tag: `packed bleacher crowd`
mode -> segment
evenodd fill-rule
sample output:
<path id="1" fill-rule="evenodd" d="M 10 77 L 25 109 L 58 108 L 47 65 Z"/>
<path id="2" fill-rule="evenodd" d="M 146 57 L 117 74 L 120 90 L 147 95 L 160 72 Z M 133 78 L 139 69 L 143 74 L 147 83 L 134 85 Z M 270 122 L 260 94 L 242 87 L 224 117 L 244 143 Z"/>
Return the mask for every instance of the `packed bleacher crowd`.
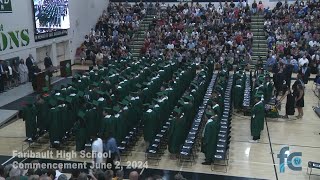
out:
<path id="1" fill-rule="evenodd" d="M 264 24 L 268 44 L 269 54 L 267 58 L 267 68 L 272 67 L 277 62 L 283 64 L 291 64 L 294 72 L 302 71 L 307 66 L 310 72 L 311 73 L 315 74 L 318 72 L 320 60 L 320 50 L 319 52 L 320 42 L 319 29 L 320 25 L 318 21 L 320 14 L 320 6 L 319 2 L 309 1 L 297 1 L 290 5 L 286 0 L 283 4 L 280 0 L 273 10 L 267 10 L 265 13 L 266 20 Z M 307 73 L 306 78 L 309 76 Z"/>
<path id="2" fill-rule="evenodd" d="M 293 93 L 297 100 L 301 98 L 300 102 L 294 101 L 300 108 L 304 107 L 303 96 L 298 98 L 299 94 L 304 94 L 304 92 L 298 93 L 297 85 L 301 85 L 304 89 L 309 80 L 311 74 L 318 74 L 315 79 L 314 82 L 319 84 L 320 54 L 320 44 L 319 27 L 320 25 L 318 21 L 320 14 L 320 6 L 319 2 L 311 1 L 297 1 L 291 4 L 286 1 L 283 4 L 280 0 L 272 11 L 268 9 L 265 12 L 265 17 L 264 28 L 267 40 L 269 52 L 266 63 L 265 68 L 273 72 L 273 81 L 275 85 L 276 92 L 276 96 L 280 95 L 279 91 L 284 93 L 282 94 L 289 94 Z M 298 73 L 296 83 L 291 87 L 292 72 Z M 298 107 L 299 113 L 299 117 L 302 117 L 300 111 Z"/>
<path id="3" fill-rule="evenodd" d="M 141 50 L 141 54 L 152 57 L 157 57 L 160 55 L 167 59 L 175 57 L 182 61 L 191 58 L 195 59 L 196 63 L 200 63 L 201 61 L 205 61 L 208 56 L 213 55 L 218 65 L 236 65 L 242 60 L 247 60 L 251 58 L 252 41 L 253 35 L 248 24 L 251 20 L 251 13 L 249 5 L 242 2 L 236 3 L 230 3 L 221 4 L 217 7 L 210 3 L 204 7 L 198 3 L 184 4 L 181 2 L 177 5 L 154 4 L 157 10 L 156 16 L 145 35 L 145 41 Z"/>
<path id="4" fill-rule="evenodd" d="M 122 4 L 122 3 L 117 4 L 110 2 L 107 10 L 103 12 L 99 19 L 94 28 L 92 28 L 89 34 L 85 36 L 85 40 L 81 47 L 81 54 L 80 56 L 82 60 L 92 60 L 94 65 L 98 64 L 99 65 L 105 64 L 109 61 L 115 59 L 119 59 L 128 55 L 131 41 L 135 32 L 139 29 L 139 25 L 146 13 L 146 9 L 145 4 L 141 3 L 132 5 L 127 3 Z"/>

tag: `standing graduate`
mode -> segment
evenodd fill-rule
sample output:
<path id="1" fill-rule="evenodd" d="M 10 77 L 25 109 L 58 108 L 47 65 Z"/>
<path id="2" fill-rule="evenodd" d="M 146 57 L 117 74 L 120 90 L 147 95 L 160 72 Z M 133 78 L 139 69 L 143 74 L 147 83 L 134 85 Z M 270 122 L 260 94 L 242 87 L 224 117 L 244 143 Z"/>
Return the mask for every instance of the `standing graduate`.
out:
<path id="1" fill-rule="evenodd" d="M 33 141 L 35 136 L 36 136 L 37 130 L 37 114 L 36 107 L 34 105 L 30 104 L 23 109 L 23 120 L 25 121 L 26 131 L 26 136 L 28 139 L 28 141 Z"/>
<path id="2" fill-rule="evenodd" d="M 218 139 L 219 127 L 219 123 L 217 117 L 218 116 L 213 116 L 212 118 L 208 120 L 204 128 L 204 130 L 202 136 L 202 146 L 201 150 L 205 155 L 205 162 L 201 163 L 204 165 L 210 165 L 213 161 L 216 150 L 217 141 Z"/>
<path id="3" fill-rule="evenodd" d="M 258 143 L 256 142 L 258 142 L 260 138 L 260 134 L 263 129 L 264 122 L 265 116 L 265 110 L 263 100 L 263 95 L 258 94 L 256 95 L 255 96 L 255 104 L 252 109 L 251 114 L 251 134 L 253 137 L 253 139 L 248 142 Z"/>
<path id="4" fill-rule="evenodd" d="M 179 108 L 175 108 L 175 111 L 174 109 L 175 114 L 170 127 L 168 135 L 168 148 L 169 152 L 174 156 L 171 156 L 171 158 L 175 159 L 174 155 L 177 155 L 180 151 L 182 145 L 183 145 L 185 138 L 187 129 L 187 125 L 186 118 L 184 115 L 184 113 L 181 113 L 181 109 Z"/>
<path id="5" fill-rule="evenodd" d="M 76 151 L 80 151 L 85 149 L 85 144 L 88 139 L 85 117 L 85 113 L 81 110 L 80 110 L 77 115 L 77 121 L 75 125 L 75 129 L 76 133 L 75 135 L 76 141 Z"/>

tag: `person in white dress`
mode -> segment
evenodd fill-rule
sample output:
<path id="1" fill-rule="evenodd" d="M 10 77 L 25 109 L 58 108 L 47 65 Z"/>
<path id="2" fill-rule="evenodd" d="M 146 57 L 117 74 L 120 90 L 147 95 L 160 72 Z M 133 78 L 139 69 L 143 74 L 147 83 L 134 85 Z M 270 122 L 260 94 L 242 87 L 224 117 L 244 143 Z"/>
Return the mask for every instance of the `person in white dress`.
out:
<path id="1" fill-rule="evenodd" d="M 100 168 L 99 167 L 101 166 L 99 164 L 103 163 L 103 142 L 101 138 L 97 137 L 96 138 L 93 142 L 92 145 L 92 154 L 94 167 Z"/>
<path id="2" fill-rule="evenodd" d="M 23 58 L 22 60 L 21 58 L 20 63 L 18 67 L 18 70 L 20 79 L 20 83 L 26 83 L 28 80 L 28 69 L 26 65 L 25 64 Z"/>

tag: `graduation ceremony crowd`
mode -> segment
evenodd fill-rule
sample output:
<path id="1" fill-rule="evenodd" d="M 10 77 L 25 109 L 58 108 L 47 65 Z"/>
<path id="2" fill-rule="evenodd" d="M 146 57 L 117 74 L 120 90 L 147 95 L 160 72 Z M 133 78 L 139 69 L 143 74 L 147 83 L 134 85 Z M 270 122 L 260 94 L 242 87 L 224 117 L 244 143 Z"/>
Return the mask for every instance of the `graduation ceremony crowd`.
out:
<path id="1" fill-rule="evenodd" d="M 274 9 L 265 11 L 265 16 L 266 20 L 264 26 L 268 43 L 269 53 L 265 68 L 272 72 L 276 91 L 276 98 L 282 91 L 288 98 L 290 103 L 286 104 L 296 104 L 299 112 L 298 118 L 302 118 L 303 114 L 305 85 L 308 83 L 311 74 L 318 74 L 313 82 L 319 84 L 320 54 L 320 49 L 319 22 L 315 20 L 320 18 L 320 3 L 313 1 L 297 1 L 289 5 L 286 0 L 283 4 L 280 0 Z M 297 80 L 291 88 L 291 80 L 293 72 L 297 73 Z M 294 106 L 289 108 L 291 112 L 286 113 L 285 117 L 288 118 L 288 113 L 293 116 L 294 110 Z M 285 99 L 282 96 L 280 100 Z"/>
<path id="2" fill-rule="evenodd" d="M 209 55 L 220 58 L 215 58 L 216 65 L 220 66 L 225 64 L 234 65 L 238 64 L 242 60 L 249 60 L 251 56 L 252 41 L 253 35 L 249 28 L 249 24 L 251 20 L 251 13 L 249 5 L 243 2 L 235 3 L 229 3 L 221 4 L 217 7 L 210 3 L 204 6 L 197 3 L 190 5 L 181 3 L 177 5 L 170 6 L 155 4 L 157 10 L 156 17 L 146 33 L 144 45 L 141 50 L 142 54 L 148 57 L 156 57 L 161 54 L 167 59 L 175 57 L 182 61 L 191 58 L 195 59 L 195 63 L 199 63 Z"/>
<path id="3" fill-rule="evenodd" d="M 146 6 L 142 3 L 132 5 L 128 3 L 120 3 L 118 4 L 110 2 L 106 11 L 101 15 L 96 24 L 95 28 L 92 28 L 89 35 L 86 35 L 85 40 L 80 49 L 80 56 L 83 64 L 87 60 L 91 60 L 93 63 L 93 65 L 99 65 L 106 64 L 114 59 L 118 59 L 127 56 L 130 51 L 129 46 L 131 42 L 134 37 L 134 34 L 139 28 L 140 21 L 142 20 L 146 13 Z"/>
<path id="4" fill-rule="evenodd" d="M 71 83 L 52 90 L 44 88 L 44 93 L 38 95 L 35 103 L 27 105 L 22 112 L 26 127 L 26 135 L 30 144 L 48 133 L 51 148 L 64 147 L 67 141 L 74 138 L 76 151 L 89 150 L 93 153 L 111 152 L 111 158 L 94 158 L 93 163 L 97 164 L 105 162 L 114 164 L 142 135 L 146 145 L 145 150 L 153 150 L 152 143 L 160 132 L 164 131 L 167 137 L 167 148 L 173 160 L 178 157 L 192 124 L 201 104 L 212 77 L 217 77 L 207 104 L 201 125 L 201 150 L 205 155 L 204 165 L 210 165 L 214 160 L 224 101 L 224 94 L 227 88 L 228 81 L 232 76 L 232 108 L 241 111 L 248 105 L 251 115 L 251 142 L 258 142 L 261 132 L 264 128 L 264 120 L 267 115 L 265 105 L 280 95 L 280 102 L 287 97 L 286 116 L 294 114 L 293 100 L 299 112 L 298 118 L 303 117 L 304 97 L 304 86 L 307 82 L 310 74 L 319 63 L 319 40 L 317 22 L 309 20 L 319 18 L 319 4 L 312 3 L 277 6 L 274 10 L 264 10 L 262 2 L 251 4 L 241 1 L 236 3 L 221 3 L 216 7 L 212 4 L 201 5 L 197 3 L 180 3 L 176 5 L 137 3 L 133 5 L 110 2 L 107 11 L 103 12 L 96 25 L 86 37 L 81 47 L 81 59 L 92 60 L 94 66 L 88 71 L 73 75 Z M 262 62 L 258 63 L 255 73 L 246 73 L 247 65 L 251 60 L 253 35 L 250 29 L 251 16 L 256 13 L 264 13 L 266 20 L 265 27 L 270 53 L 267 57 L 260 57 L 268 62 L 263 68 Z M 152 7 L 156 15 L 145 34 L 145 39 L 141 52 L 141 57 L 133 59 L 130 53 L 130 43 L 134 34 L 139 28 L 139 24 L 147 12 L 147 6 Z M 28 171 L 26 175 L 22 176 L 22 170 L 13 168 L 0 166 L 0 178 L 15 177 L 19 176 L 33 179 L 52 179 L 66 180 L 66 176 L 57 170 Z M 79 171 L 73 171 L 71 179 L 95 179 L 100 180 L 123 179 L 123 171 L 101 170 L 97 169 L 92 173 L 87 174 Z M 290 62 L 292 57 L 298 59 L 298 78 L 293 85 L 292 92 L 290 90 L 292 73 L 296 67 Z M 138 172 L 132 171 L 128 178 L 133 180 L 139 179 Z M 154 176 L 149 179 L 159 179 L 162 177 Z M 4 67 L 0 60 L 0 71 Z M 178 175 L 175 179 L 185 179 Z"/>

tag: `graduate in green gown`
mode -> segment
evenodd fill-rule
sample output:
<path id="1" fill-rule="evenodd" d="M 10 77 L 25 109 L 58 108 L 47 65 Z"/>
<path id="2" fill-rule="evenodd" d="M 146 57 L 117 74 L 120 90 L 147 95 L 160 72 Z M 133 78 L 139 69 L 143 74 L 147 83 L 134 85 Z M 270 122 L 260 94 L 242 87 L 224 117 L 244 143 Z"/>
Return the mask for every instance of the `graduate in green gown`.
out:
<path id="1" fill-rule="evenodd" d="M 35 106 L 31 104 L 28 104 L 23 110 L 23 120 L 25 121 L 26 131 L 26 136 L 28 139 L 28 141 L 32 141 L 37 134 L 37 111 Z"/>
<path id="2" fill-rule="evenodd" d="M 168 134 L 168 151 L 173 155 L 177 155 L 180 151 L 183 144 L 185 140 L 187 131 L 187 124 L 185 115 L 182 112 L 180 108 L 175 108 L 174 111 L 174 118 L 172 119 Z"/>
<path id="3" fill-rule="evenodd" d="M 234 108 L 236 109 L 240 109 L 242 107 L 243 99 L 244 88 L 242 78 L 240 77 L 237 81 L 236 79 L 235 87 L 234 85 L 233 92 Z"/>
<path id="4" fill-rule="evenodd" d="M 75 131 L 76 147 L 76 151 L 80 151 L 85 149 L 85 144 L 89 138 L 88 137 L 85 118 L 85 113 L 83 111 L 79 111 L 77 115 L 77 122 L 75 124 Z"/>
<path id="5" fill-rule="evenodd" d="M 205 162 L 201 163 L 204 165 L 210 165 L 213 161 L 216 150 L 217 141 L 218 139 L 219 127 L 219 123 L 217 119 L 217 116 L 213 116 L 212 118 L 208 120 L 204 128 L 204 130 L 202 136 L 202 151 L 205 155 Z"/>
<path id="6" fill-rule="evenodd" d="M 258 142 L 260 138 L 260 134 L 263 129 L 264 122 L 265 116 L 265 110 L 263 100 L 263 95 L 259 94 L 261 95 L 257 94 L 259 95 L 255 95 L 255 104 L 252 108 L 251 113 L 251 127 L 250 125 L 251 132 L 251 136 L 253 136 L 253 140 L 250 140 L 250 142 Z"/>

